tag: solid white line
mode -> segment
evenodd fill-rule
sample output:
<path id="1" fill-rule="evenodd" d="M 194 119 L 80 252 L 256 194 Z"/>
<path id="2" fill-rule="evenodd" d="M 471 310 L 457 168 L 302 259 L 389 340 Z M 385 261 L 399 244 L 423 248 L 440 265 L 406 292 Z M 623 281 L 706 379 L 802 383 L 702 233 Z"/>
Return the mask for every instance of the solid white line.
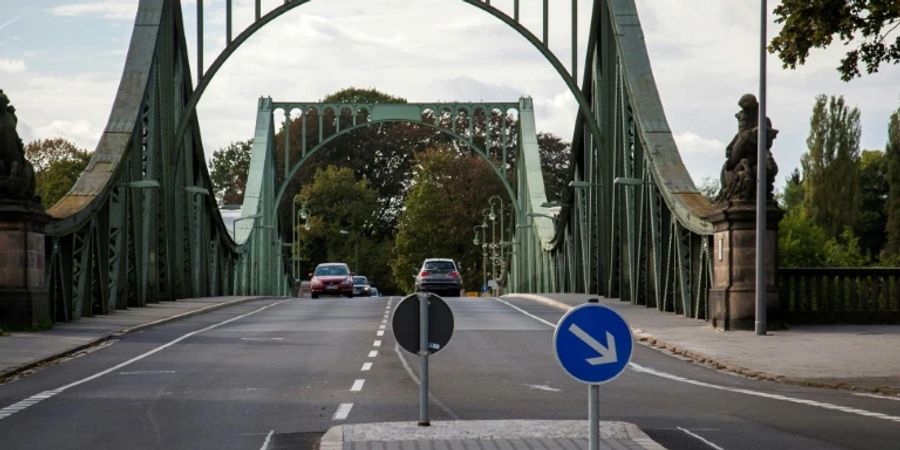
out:
<path id="1" fill-rule="evenodd" d="M 384 330 L 378 330 L 376 334 L 378 336 L 383 336 L 384 334 Z"/>
<path id="2" fill-rule="evenodd" d="M 242 337 L 241 340 L 250 341 L 281 341 L 285 339 L 281 337 L 280 337 Z"/>
<path id="3" fill-rule="evenodd" d="M 516 306 L 504 300 L 495 297 L 494 299 L 509 306 L 525 315 L 534 319 L 550 327 L 555 329 L 556 325 L 544 319 L 527 312 Z"/>
<path id="4" fill-rule="evenodd" d="M 241 319 L 286 302 L 290 300 L 284 300 L 264 306 L 252 311 L 223 321 L 183 335 L 169 342 L 109 368 L 89 376 L 50 391 L 45 391 L 41 393 L 24 400 L 36 399 L 40 401 L 69 389 L 94 380 L 110 373 L 116 371 L 152 355 L 172 346 L 190 337 L 213 329 Z M 0 410 L 0 420 L 19 410 L 7 410 L 12 407 L 23 403 L 20 402 Z M 27 407 L 36 403 L 26 403 Z"/>
<path id="5" fill-rule="evenodd" d="M 873 418 L 883 419 L 900 423 L 900 416 L 893 416 L 881 413 L 850 407 L 786 396 L 778 394 L 773 394 L 746 389 L 723 386 L 691 379 L 660 371 L 631 362 L 628 367 L 637 372 L 644 373 L 671 380 L 708 388 L 770 399 L 777 400 L 810 406 Z M 529 313 L 499 298 L 494 298 L 499 301 L 534 319 L 555 329 L 556 325 Z"/>
<path id="6" fill-rule="evenodd" d="M 883 395 L 868 393 L 863 393 L 855 392 L 857 393 L 852 393 L 855 395 L 865 397 L 881 399 L 887 400 L 900 401 L 900 397 Z"/>
<path id="7" fill-rule="evenodd" d="M 344 420 L 348 417 L 353 405 L 352 403 L 341 403 L 337 409 L 335 413 L 332 418 L 334 420 Z"/>
<path id="8" fill-rule="evenodd" d="M 694 433 L 686 429 L 681 427 L 676 428 L 702 442 L 712 448 L 718 450 L 724 450 L 723 448 L 717 445 L 701 436 Z"/>
<path id="9" fill-rule="evenodd" d="M 361 371 L 368 371 L 371 369 L 372 365 L 372 363 L 370 362 L 364 362 L 362 366 Z"/>
<path id="10" fill-rule="evenodd" d="M 368 353 L 368 357 L 371 358 L 377 357 L 379 351 L 373 350 Z"/>
<path id="11" fill-rule="evenodd" d="M 361 391 L 366 380 L 362 379 L 356 379 L 352 385 L 351 389 L 349 390 L 352 392 L 357 392 Z"/>
<path id="12" fill-rule="evenodd" d="M 172 374 L 177 372 L 173 370 L 143 370 L 141 371 L 125 371 L 117 373 L 120 375 L 137 375 L 158 374 Z"/>
<path id="13" fill-rule="evenodd" d="M 260 450 L 267 450 L 274 432 L 274 430 L 270 430 L 270 431 L 267 435 L 261 447 L 260 446 Z"/>
<path id="14" fill-rule="evenodd" d="M 375 340 L 373 343 L 373 347 L 380 347 L 382 343 L 382 341 L 380 340 Z"/>

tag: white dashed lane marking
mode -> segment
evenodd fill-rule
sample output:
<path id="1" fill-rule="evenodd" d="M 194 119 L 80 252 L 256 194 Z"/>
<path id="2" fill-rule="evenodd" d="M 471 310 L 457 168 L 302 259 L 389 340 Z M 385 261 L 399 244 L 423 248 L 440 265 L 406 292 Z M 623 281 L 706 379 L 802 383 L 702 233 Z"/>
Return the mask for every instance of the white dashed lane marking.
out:
<path id="1" fill-rule="evenodd" d="M 352 403 L 341 403 L 338 407 L 335 413 L 332 418 L 334 420 L 344 420 L 348 417 L 353 405 Z"/>
<path id="2" fill-rule="evenodd" d="M 384 330 L 378 330 L 376 334 L 378 336 L 383 336 L 384 334 Z"/>
<path id="3" fill-rule="evenodd" d="M 352 385 L 350 389 L 351 392 L 357 392 L 361 391 L 366 380 L 362 379 L 356 379 Z"/>
<path id="4" fill-rule="evenodd" d="M 374 350 L 373 350 L 369 352 L 368 355 L 369 358 L 374 358 L 378 356 L 378 351 Z"/>
<path id="5" fill-rule="evenodd" d="M 366 362 L 362 364 L 361 371 L 368 371 L 371 369 L 372 365 L 372 363 L 370 362 Z"/>
<path id="6" fill-rule="evenodd" d="M 373 343 L 373 347 L 380 347 L 382 343 L 382 341 L 380 340 L 375 340 Z"/>

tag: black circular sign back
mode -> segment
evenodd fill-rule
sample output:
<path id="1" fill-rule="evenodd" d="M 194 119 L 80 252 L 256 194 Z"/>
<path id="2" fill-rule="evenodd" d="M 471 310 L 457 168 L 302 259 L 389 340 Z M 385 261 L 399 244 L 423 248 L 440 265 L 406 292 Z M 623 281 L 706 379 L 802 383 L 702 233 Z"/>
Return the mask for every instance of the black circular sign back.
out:
<path id="1" fill-rule="evenodd" d="M 413 293 L 400 301 L 393 311 L 392 322 L 392 329 L 396 340 L 401 347 L 411 353 L 418 354 L 420 347 L 420 325 L 419 296 Z M 422 293 L 423 297 L 427 296 L 429 303 L 429 334 L 428 345 L 429 353 L 435 353 L 443 349 L 449 341 L 453 333 L 454 327 L 454 321 L 452 312 L 448 305 L 438 296 L 432 293 Z"/>

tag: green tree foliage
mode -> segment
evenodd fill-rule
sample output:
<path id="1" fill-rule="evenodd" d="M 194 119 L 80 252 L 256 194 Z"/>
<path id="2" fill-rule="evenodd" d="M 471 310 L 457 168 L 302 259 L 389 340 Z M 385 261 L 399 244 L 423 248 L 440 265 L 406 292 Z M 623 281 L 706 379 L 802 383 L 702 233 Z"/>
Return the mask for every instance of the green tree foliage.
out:
<path id="1" fill-rule="evenodd" d="M 803 204 L 805 193 L 804 188 L 799 170 L 795 168 L 795 169 L 787 179 L 785 184 L 779 196 L 780 207 L 786 211 L 792 211 L 801 208 Z"/>
<path id="2" fill-rule="evenodd" d="M 91 157 L 91 153 L 62 138 L 52 138 L 43 140 L 38 140 L 28 143 L 25 147 L 25 155 L 34 167 L 35 172 L 36 190 L 41 199 L 43 205 L 46 209 L 54 204 L 69 191 L 86 167 Z"/>
<path id="3" fill-rule="evenodd" d="M 835 267 L 858 267 L 867 265 L 869 259 L 863 252 L 859 244 L 859 240 L 854 234 L 851 229 L 847 226 L 839 236 L 831 238 L 826 242 L 823 250 L 824 256 L 824 262 L 826 266 Z"/>
<path id="4" fill-rule="evenodd" d="M 779 224 L 778 247 L 778 266 L 783 267 L 818 267 L 824 265 L 824 248 L 828 239 L 824 230 L 813 221 L 809 217 L 802 207 L 796 207 L 787 211 Z"/>
<path id="5" fill-rule="evenodd" d="M 395 243 L 392 270 L 398 286 L 406 292 L 412 292 L 414 281 L 411 273 L 419 267 L 424 259 L 430 257 L 442 257 L 451 258 L 458 262 L 466 289 L 475 290 L 482 282 L 482 259 L 481 248 L 473 244 L 473 226 L 481 222 L 481 210 L 488 205 L 489 197 L 499 194 L 508 205 L 508 198 L 499 180 L 484 160 L 475 156 L 464 155 L 445 149 L 435 148 L 417 155 L 415 159 L 416 173 L 401 216 Z"/>
<path id="6" fill-rule="evenodd" d="M 860 75 L 860 63 L 864 64 L 867 73 L 876 72 L 881 63 L 900 63 L 900 37 L 897 32 L 900 21 L 900 10 L 897 0 L 782 0 L 774 11 L 776 17 L 775 22 L 783 25 L 782 29 L 769 45 L 769 51 L 778 55 L 785 67 L 792 69 L 804 64 L 811 49 L 828 47 L 836 39 L 849 49 L 838 68 L 843 80 L 848 81 Z"/>
<path id="7" fill-rule="evenodd" d="M 889 193 L 886 208 L 886 230 L 887 240 L 882 256 L 884 261 L 890 259 L 900 264 L 900 108 L 890 116 L 888 131 L 888 140 L 885 151 L 885 156 L 887 160 Z"/>
<path id="8" fill-rule="evenodd" d="M 560 137 L 548 132 L 542 132 L 537 134 L 537 139 L 540 152 L 546 194 L 549 202 L 557 202 L 561 199 L 561 194 L 572 178 L 570 171 L 570 167 L 572 155 L 571 150 L 571 143 L 565 141 Z"/>
<path id="9" fill-rule="evenodd" d="M 855 224 L 859 208 L 859 197 L 858 174 L 860 130 L 860 114 L 858 108 L 847 108 L 842 97 L 832 97 L 828 99 L 824 94 L 816 98 L 810 123 L 810 131 L 807 141 L 808 151 L 801 158 L 805 194 L 804 207 L 814 222 L 825 229 L 829 237 L 835 237 L 841 234 L 844 228 Z"/>
<path id="10" fill-rule="evenodd" d="M 372 284 L 386 291 L 393 290 L 389 268 L 391 242 L 375 238 L 373 231 L 378 206 L 376 194 L 365 179 L 357 179 L 350 169 L 328 166 L 317 170 L 311 183 L 305 185 L 298 195 L 298 201 L 307 207 L 310 214 L 306 224 L 309 228 L 299 226 L 299 250 L 304 257 L 303 266 L 311 270 L 315 265 L 325 262 L 346 262 L 353 272 L 368 276 Z"/>
<path id="11" fill-rule="evenodd" d="M 252 140 L 233 142 L 228 146 L 214 152 L 210 164 L 210 177 L 215 190 L 215 198 L 225 204 L 241 204 L 243 200 L 247 178 L 250 165 Z"/>
<path id="12" fill-rule="evenodd" d="M 885 231 L 886 219 L 885 208 L 888 195 L 887 160 L 883 152 L 875 150 L 867 150 L 862 152 L 859 166 L 860 200 L 859 213 L 852 231 L 858 238 L 858 243 L 864 254 L 877 258 L 885 244 Z"/>

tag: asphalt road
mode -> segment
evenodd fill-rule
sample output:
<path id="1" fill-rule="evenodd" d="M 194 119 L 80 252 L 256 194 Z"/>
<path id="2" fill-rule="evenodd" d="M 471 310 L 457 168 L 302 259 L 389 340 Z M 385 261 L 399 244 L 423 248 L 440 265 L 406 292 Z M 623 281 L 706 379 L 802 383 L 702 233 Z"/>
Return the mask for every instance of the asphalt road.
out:
<path id="1" fill-rule="evenodd" d="M 397 302 L 397 298 L 360 298 L 352 299 L 269 299 L 242 304 L 133 333 L 83 356 L 54 365 L 0 387 L 0 449 L 121 449 L 125 448 L 210 449 L 308 448 L 333 424 L 418 419 L 417 358 L 397 348 L 386 315 Z M 630 369 L 600 390 L 602 419 L 634 422 L 659 443 L 673 449 L 896 449 L 900 440 L 900 400 L 750 380 L 711 370 L 638 345 Z M 432 419 L 582 419 L 586 417 L 586 387 L 569 378 L 557 365 L 551 350 L 552 325 L 561 317 L 561 312 L 527 300 L 447 299 L 456 316 L 456 333 L 446 348 L 431 358 Z"/>

